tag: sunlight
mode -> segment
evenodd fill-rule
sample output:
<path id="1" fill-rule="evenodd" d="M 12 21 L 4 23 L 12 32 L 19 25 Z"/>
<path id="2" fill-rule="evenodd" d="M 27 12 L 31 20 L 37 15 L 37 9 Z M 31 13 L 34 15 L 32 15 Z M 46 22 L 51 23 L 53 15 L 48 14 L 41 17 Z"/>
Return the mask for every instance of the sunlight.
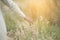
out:
<path id="1" fill-rule="evenodd" d="M 51 15 L 53 9 L 54 11 L 55 7 L 53 0 L 24 0 L 24 2 L 17 1 L 17 3 L 21 8 L 25 14 L 33 18 L 34 19 L 39 18 L 41 16 L 48 18 L 49 16 L 50 15 Z"/>
<path id="2" fill-rule="evenodd" d="M 55 3 L 57 0 L 14 0 L 20 8 L 24 14 L 25 13 L 28 17 L 31 17 L 33 19 L 33 22 L 32 23 L 30 23 L 28 21 L 22 18 L 18 14 L 9 9 L 8 11 L 6 7 L 6 10 L 4 11 L 4 17 L 5 17 L 6 25 L 7 26 L 7 30 L 8 30 L 8 37 L 13 38 L 9 40 L 12 40 L 13 39 L 13 40 L 59 40 L 60 38 L 59 37 L 60 37 L 60 31 L 59 30 L 60 30 L 60 10 L 58 6 L 59 6 L 59 2 L 57 7 L 57 3 Z M 7 11 L 6 11 L 7 10 Z"/>

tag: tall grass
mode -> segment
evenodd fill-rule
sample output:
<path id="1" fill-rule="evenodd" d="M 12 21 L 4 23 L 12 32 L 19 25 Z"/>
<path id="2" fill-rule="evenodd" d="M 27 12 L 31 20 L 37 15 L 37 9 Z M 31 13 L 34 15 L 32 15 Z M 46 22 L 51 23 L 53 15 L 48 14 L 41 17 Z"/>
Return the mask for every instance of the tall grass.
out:
<path id="1" fill-rule="evenodd" d="M 34 19 L 33 24 L 31 24 L 22 18 L 18 16 L 18 14 L 17 14 L 8 9 L 9 10 L 9 12 L 8 11 L 4 11 L 5 14 L 4 13 L 5 21 L 6 21 L 7 31 L 8 31 L 8 34 L 7 34 L 10 39 L 10 40 L 60 40 L 60 27 L 59 24 L 60 22 L 59 23 L 60 15 L 59 14 L 60 12 L 59 11 L 60 11 L 60 9 L 58 9 L 58 7 L 57 8 L 55 4 L 54 5 L 52 1 L 48 1 L 48 0 L 43 0 L 44 3 L 45 3 L 44 5 L 41 5 L 42 1 L 41 1 L 41 3 L 38 2 L 37 0 L 35 0 L 35 1 L 33 0 L 33 1 L 32 0 L 30 1 L 28 0 L 28 1 L 21 1 L 21 4 L 17 4 L 20 5 L 22 10 L 23 10 L 24 13 L 26 13 L 26 15 L 30 15 L 30 17 L 32 17 Z M 26 4 L 26 2 L 29 4 Z M 32 5 L 31 3 L 33 3 Z M 49 4 L 50 2 L 51 4 Z M 19 2 L 16 2 L 19 3 Z M 25 3 L 25 6 L 24 3 Z M 47 3 L 48 3 L 48 6 Z M 49 5 L 51 5 L 49 6 Z M 42 6 L 40 7 L 40 6 Z M 52 6 L 50 7 L 50 6 Z M 43 7 L 41 8 L 41 7 Z M 18 0 L 19 1 L 19 0 Z M 31 2 L 32 1 L 32 2 Z M 45 2 L 44 1 L 45 1 Z M 30 2 L 30 3 L 29 3 Z M 46 2 L 47 2 L 47 3 Z M 52 3 L 51 3 L 52 2 Z M 22 7 L 23 6 L 23 7 Z M 29 13 L 29 14 L 28 14 Z M 57 20 L 58 19 L 58 20 Z"/>

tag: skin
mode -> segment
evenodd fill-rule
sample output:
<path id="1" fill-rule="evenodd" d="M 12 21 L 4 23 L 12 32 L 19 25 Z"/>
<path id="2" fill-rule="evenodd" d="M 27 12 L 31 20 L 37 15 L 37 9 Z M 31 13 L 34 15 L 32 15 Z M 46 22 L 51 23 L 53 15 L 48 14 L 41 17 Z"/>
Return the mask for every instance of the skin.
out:
<path id="1" fill-rule="evenodd" d="M 30 23 L 32 23 L 33 20 L 29 17 L 25 15 L 15 2 L 14 2 L 11 0 L 3 0 L 3 3 L 6 5 L 12 10 L 19 14 L 20 16 L 21 17 L 28 21 Z"/>

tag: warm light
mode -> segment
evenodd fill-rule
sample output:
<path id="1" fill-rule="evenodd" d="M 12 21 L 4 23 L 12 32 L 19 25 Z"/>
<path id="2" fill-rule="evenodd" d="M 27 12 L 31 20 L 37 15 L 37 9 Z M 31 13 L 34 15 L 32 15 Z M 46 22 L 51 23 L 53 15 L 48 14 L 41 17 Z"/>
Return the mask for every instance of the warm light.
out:
<path id="1" fill-rule="evenodd" d="M 33 18 L 33 19 L 39 18 L 41 16 L 45 17 L 45 18 L 49 19 L 52 14 L 52 12 L 55 10 L 55 5 L 53 0 L 24 0 L 24 2 L 21 2 L 21 3 L 20 2 L 17 2 L 20 6 L 25 14 L 26 13 L 26 15 L 27 15 Z M 20 4 L 19 4 L 20 3 Z"/>

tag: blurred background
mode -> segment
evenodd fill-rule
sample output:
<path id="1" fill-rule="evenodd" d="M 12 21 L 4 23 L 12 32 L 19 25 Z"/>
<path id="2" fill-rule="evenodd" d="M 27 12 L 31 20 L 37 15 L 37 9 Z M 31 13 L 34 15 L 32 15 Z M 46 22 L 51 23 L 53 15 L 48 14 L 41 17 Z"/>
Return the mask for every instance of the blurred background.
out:
<path id="1" fill-rule="evenodd" d="M 5 9 L 3 10 L 6 24 L 8 32 L 8 34 L 7 34 L 9 38 L 9 40 L 60 40 L 60 0 L 13 0 L 20 8 L 26 15 L 30 17 L 34 20 L 32 24 L 22 18 L 16 13 L 12 11 L 12 10 L 5 6 L 3 8 Z"/>

